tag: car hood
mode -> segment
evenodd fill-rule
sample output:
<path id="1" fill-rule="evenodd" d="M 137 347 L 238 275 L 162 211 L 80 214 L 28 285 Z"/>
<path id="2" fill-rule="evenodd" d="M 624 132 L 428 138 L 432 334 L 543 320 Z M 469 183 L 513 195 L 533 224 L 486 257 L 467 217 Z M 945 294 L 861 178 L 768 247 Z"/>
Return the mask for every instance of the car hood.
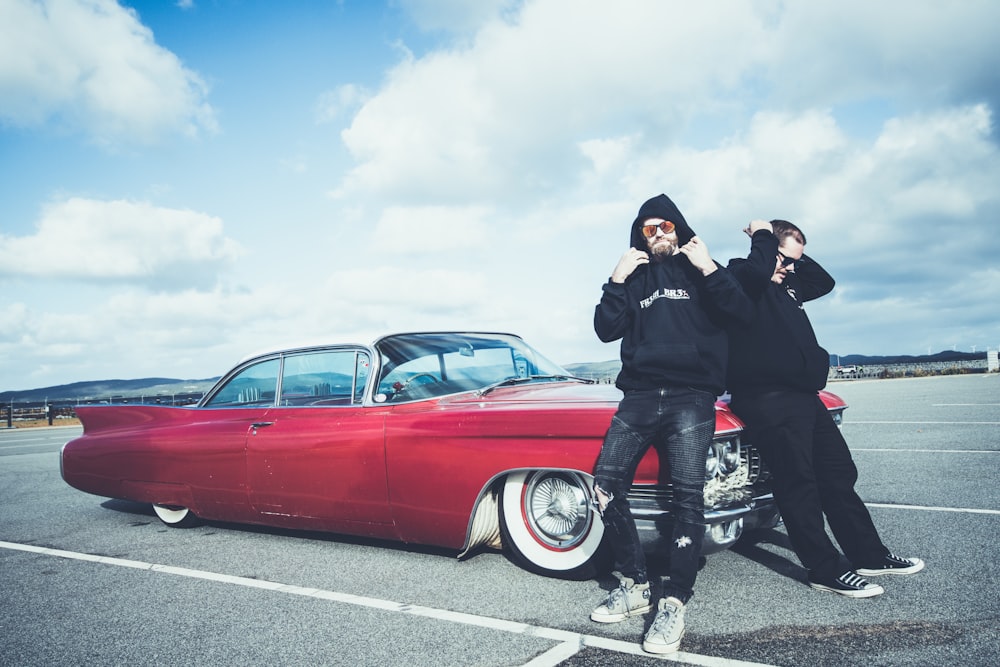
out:
<path id="1" fill-rule="evenodd" d="M 539 381 L 520 385 L 497 387 L 488 391 L 483 396 L 478 392 L 467 392 L 442 399 L 442 402 L 465 403 L 543 403 L 547 404 L 558 403 L 597 403 L 617 405 L 623 394 L 615 385 L 605 384 L 585 384 L 577 382 L 561 382 Z"/>
<path id="2" fill-rule="evenodd" d="M 437 403 L 438 407 L 452 406 L 456 408 L 471 406 L 483 408 L 538 410 L 552 409 L 559 410 L 582 410 L 586 412 L 607 412 L 609 417 L 615 412 L 624 393 L 612 384 L 585 384 L 573 382 L 538 382 L 529 384 L 495 388 L 482 396 L 475 392 L 470 392 L 442 398 Z M 716 401 L 716 432 L 726 432 L 743 429 L 743 424 L 730 410 L 726 402 Z"/>

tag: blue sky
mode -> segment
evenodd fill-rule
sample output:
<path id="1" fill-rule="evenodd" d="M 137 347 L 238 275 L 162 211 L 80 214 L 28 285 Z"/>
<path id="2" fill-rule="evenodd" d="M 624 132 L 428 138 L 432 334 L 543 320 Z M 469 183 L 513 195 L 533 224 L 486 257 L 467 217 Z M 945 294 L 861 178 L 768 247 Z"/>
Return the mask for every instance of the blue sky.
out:
<path id="1" fill-rule="evenodd" d="M 302 342 L 368 341 L 385 332 L 451 328 L 516 332 L 560 364 L 617 358 L 617 345 L 597 342 L 591 319 L 602 285 L 626 247 L 629 224 L 642 201 L 663 191 L 672 197 L 720 263 L 748 252 L 741 230 L 753 218 L 792 219 L 808 234 L 808 251 L 839 281 L 833 294 L 807 307 L 822 344 L 835 354 L 924 354 L 946 349 L 981 350 L 1000 346 L 1000 154 L 996 118 L 1000 95 L 1000 51 L 994 46 L 1000 3 L 984 1 L 713 2 L 544 0 L 236 1 L 0 0 L 0 390 L 18 390 L 89 380 L 159 376 L 192 379 L 219 375 L 247 353 Z"/>

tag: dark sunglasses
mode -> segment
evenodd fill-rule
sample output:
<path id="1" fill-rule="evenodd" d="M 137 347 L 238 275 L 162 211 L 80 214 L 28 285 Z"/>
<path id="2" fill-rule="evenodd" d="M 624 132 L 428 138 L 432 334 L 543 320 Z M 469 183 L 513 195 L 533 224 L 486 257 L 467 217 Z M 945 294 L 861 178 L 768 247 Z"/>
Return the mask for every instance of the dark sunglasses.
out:
<path id="1" fill-rule="evenodd" d="M 669 221 L 664 221 L 658 224 L 649 224 L 643 225 L 642 230 L 644 237 L 648 239 L 654 237 L 657 229 L 662 230 L 664 234 L 671 234 L 675 229 L 675 224 Z"/>
<path id="2" fill-rule="evenodd" d="M 781 266 L 785 268 L 789 267 L 797 261 L 796 259 L 786 256 L 778 250 L 778 255 L 780 258 Z"/>

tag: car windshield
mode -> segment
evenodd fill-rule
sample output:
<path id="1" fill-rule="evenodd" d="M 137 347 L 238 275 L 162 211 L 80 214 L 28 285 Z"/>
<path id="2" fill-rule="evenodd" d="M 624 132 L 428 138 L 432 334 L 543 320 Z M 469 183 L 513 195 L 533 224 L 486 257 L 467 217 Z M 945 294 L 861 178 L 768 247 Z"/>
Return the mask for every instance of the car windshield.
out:
<path id="1" fill-rule="evenodd" d="M 375 402 L 417 400 L 467 391 L 484 390 L 507 383 L 569 379 L 567 371 L 541 355 L 517 336 L 501 334 L 459 333 L 421 333 L 390 336 L 375 343 L 380 362 L 380 372 L 375 394 Z"/>

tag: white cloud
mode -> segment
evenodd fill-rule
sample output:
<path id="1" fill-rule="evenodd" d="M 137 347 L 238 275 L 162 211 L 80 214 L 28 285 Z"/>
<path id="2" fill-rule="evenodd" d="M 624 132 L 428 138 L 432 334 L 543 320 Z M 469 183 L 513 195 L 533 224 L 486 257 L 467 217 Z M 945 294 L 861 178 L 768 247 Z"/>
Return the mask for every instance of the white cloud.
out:
<path id="1" fill-rule="evenodd" d="M 16 344 L 21 338 L 26 327 L 29 316 L 29 312 L 27 306 L 22 303 L 12 303 L 5 306 L 0 316 L 0 344 L 7 343 L 12 343 Z"/>
<path id="2" fill-rule="evenodd" d="M 206 85 L 198 75 L 185 67 L 175 55 L 156 44 L 152 32 L 140 22 L 134 10 L 123 8 L 112 0 L 3 0 L 0 4 L 0 119 L 12 125 L 32 127 L 54 120 L 66 128 L 84 133 L 100 144 L 111 146 L 147 143 L 173 133 L 189 135 L 216 130 L 215 114 L 206 101 Z"/>
<path id="3" fill-rule="evenodd" d="M 423 207 L 388 207 L 383 210 L 374 232 L 375 243 L 385 251 L 402 255 L 448 254 L 467 248 L 480 248 L 484 239 L 491 238 L 495 230 L 490 229 L 487 219 L 491 211 L 485 207 L 462 207 L 427 206 Z"/>
<path id="4" fill-rule="evenodd" d="M 59 313 L 37 305 L 11 304 L 0 314 L 0 366 L 9 368 L 31 358 L 36 380 L 24 378 L 25 386 L 46 382 L 45 375 L 55 367 L 79 380 L 113 376 L 136 377 L 167 375 L 171 377 L 198 378 L 222 373 L 238 360 L 253 353 L 288 346 L 324 342 L 366 342 L 391 331 L 439 329 L 503 329 L 518 306 L 516 296 L 486 283 L 485 275 L 450 269 L 419 270 L 389 266 L 337 271 L 315 289 L 290 289 L 282 283 L 256 285 L 251 289 L 187 289 L 169 292 L 127 288 L 112 291 L 87 311 Z"/>
<path id="5" fill-rule="evenodd" d="M 522 0 L 395 0 L 409 14 L 421 29 L 429 31 L 465 32 L 475 29 L 488 20 L 508 13 L 516 6 L 521 4 Z"/>
<path id="6" fill-rule="evenodd" d="M 218 272 L 225 270 L 243 251 L 237 242 L 224 236 L 222 220 L 199 212 L 156 207 L 146 202 L 106 201 L 72 198 L 46 206 L 35 235 L 24 237 L 0 237 L 0 275 L 38 278 L 141 282 L 168 287 L 214 282 Z"/>
<path id="7" fill-rule="evenodd" d="M 220 374 L 249 352 L 288 339 L 289 323 L 295 321 L 295 313 L 311 312 L 314 301 L 306 294 L 291 294 L 280 288 L 264 285 L 252 290 L 188 289 L 172 292 L 153 292 L 129 287 L 110 292 L 88 309 L 77 312 L 58 312 L 43 304 L 11 304 L 2 315 L 13 317 L 0 326 L 0 366 L 9 367 L 26 361 L 39 382 L 46 382 L 51 368 L 59 368 L 74 381 L 105 377 L 143 377 L 167 374 L 171 377 L 199 378 Z"/>
<path id="8" fill-rule="evenodd" d="M 991 114 L 983 105 L 972 107 L 944 109 L 931 114 L 921 114 L 890 120 L 870 150 L 842 167 L 850 180 L 840 183 L 836 198 L 830 197 L 823 216 L 831 227 L 844 220 L 857 222 L 843 226 L 847 242 L 857 246 L 872 246 L 879 238 L 890 241 L 877 248 L 884 261 L 913 267 L 909 259 L 929 251 L 928 240 L 932 239 L 936 251 L 946 256 L 957 252 L 977 263 L 986 261 L 1000 251 L 1000 243 L 983 222 L 997 216 L 1000 197 L 990 184 L 1000 182 L 1000 152 L 991 139 Z M 917 273 L 928 278 L 941 278 L 952 269 L 945 263 L 931 263 Z"/>
<path id="9" fill-rule="evenodd" d="M 555 0 L 526 3 L 514 20 L 485 23 L 470 44 L 405 60 L 392 71 L 386 84 L 360 110 L 342 138 L 359 163 L 337 192 L 421 200 L 499 198 L 512 191 L 540 197 L 566 186 L 566 176 L 581 169 L 580 136 L 589 142 L 616 141 L 628 135 L 638 152 L 673 143 L 681 132 L 701 122 L 729 126 L 754 113 L 751 100 L 774 101 L 777 115 L 857 104 L 893 93 L 926 105 L 963 97 L 973 81 L 983 80 L 982 53 L 991 52 L 993 71 L 1000 71 L 1000 51 L 993 49 L 985 15 L 1000 19 L 1000 8 L 970 1 L 949 8 L 948 12 L 902 3 L 856 3 L 851 12 L 834 3 L 797 5 L 733 3 L 699 5 L 636 0 L 606 5 Z M 787 152 L 793 137 L 774 137 L 782 147 L 764 147 Z M 971 42 L 968 49 L 954 49 L 955 34 Z M 955 71 L 967 71 L 968 81 L 955 81 Z"/>
<path id="10" fill-rule="evenodd" d="M 468 309 L 482 303 L 487 290 L 484 275 L 446 268 L 414 270 L 401 269 L 391 266 L 340 271 L 332 275 L 326 289 L 331 297 L 343 299 L 344 289 L 351 287 L 364 291 L 364 298 L 353 302 L 359 304 L 371 304 L 379 307 L 402 308 L 440 312 Z"/>
<path id="11" fill-rule="evenodd" d="M 332 90 L 322 93 L 316 103 L 315 112 L 317 123 L 333 123 L 348 113 L 354 112 L 370 97 L 370 93 L 362 87 L 355 84 L 344 84 Z"/>
<path id="12" fill-rule="evenodd" d="M 0 304 L 0 368 L 30 369 L 37 385 L 56 373 L 87 380 L 112 374 L 196 376 L 218 373 L 249 351 L 305 341 L 366 341 L 387 331 L 462 328 L 514 331 L 559 363 L 615 358 L 618 348 L 597 342 L 590 323 L 602 284 L 625 248 L 628 226 L 642 200 L 663 191 L 672 196 L 720 262 L 747 252 L 742 229 L 750 218 L 788 217 L 807 230 L 809 249 L 839 280 L 834 294 L 808 306 L 821 341 L 836 353 L 919 353 L 970 340 L 996 342 L 1000 206 L 1000 167 L 995 126 L 1000 56 L 988 32 L 1000 17 L 1000 5 L 970 0 L 941 9 L 898 2 L 727 2 L 703 4 L 634 0 L 611 3 L 544 0 L 449 3 L 399 0 L 396 4 L 444 41 L 399 46 L 384 22 L 364 39 L 402 56 L 389 72 L 334 67 L 321 78 L 297 62 L 275 60 L 273 70 L 248 73 L 196 51 L 212 77 L 227 83 L 227 113 L 241 116 L 205 157 L 186 146 L 144 153 L 134 183 L 114 182 L 123 200 L 69 199 L 46 207 L 33 233 L 0 236 L 0 273 L 19 290 Z M 100 33 L 115 57 L 105 56 L 87 36 L 28 50 L 22 61 L 0 59 L 0 116 L 25 127 L 34 115 L 12 116 L 12 109 L 36 109 L 38 118 L 98 120 L 73 77 L 78 52 L 90 64 L 161 57 L 171 81 L 188 86 L 196 101 L 170 117 L 197 126 L 204 92 L 131 14 L 111 3 L 45 4 L 66 13 L 68 6 L 131 29 Z M 99 175 L 80 183 L 79 168 L 62 167 L 40 185 L 43 191 L 106 192 Z M 38 83 L 14 89 L 10 73 L 29 71 L 31 61 L 67 70 L 52 90 Z M 324 126 L 291 127 L 261 101 L 279 89 L 284 109 Z M 209 214 L 143 203 L 154 184 Z M 315 137 L 338 129 L 355 162 L 345 165 Z M 0 1 L 0 18 L 26 12 L 37 27 L 39 4 Z M 42 102 L 18 105 L 2 92 L 16 89 Z M 250 262 L 223 226 L 254 250 Z M 337 198 L 320 201 L 318 187 L 332 188 Z M 202 4 L 186 21 L 217 10 Z M 153 120 L 161 130 L 178 131 L 178 124 Z M 36 291 L 38 285 L 57 286 L 60 293 Z M 334 51 L 345 63 L 357 53 Z"/>
<path id="13" fill-rule="evenodd" d="M 646 127 L 645 142 L 676 133 L 695 108 L 718 107 L 709 94 L 733 87 L 745 70 L 761 58 L 759 25 L 746 9 L 735 7 L 729 21 L 720 21 L 713 7 L 636 1 L 609 5 L 583 5 L 565 0 L 526 4 L 516 23 L 494 22 L 480 31 L 471 47 L 437 51 L 421 59 L 407 59 L 392 70 L 385 86 L 363 106 L 342 137 L 359 164 L 340 189 L 340 194 L 391 194 L 397 198 L 436 199 L 498 198 L 514 190 L 527 197 L 563 186 L 563 174 L 579 169 L 583 162 L 577 146 L 581 134 L 595 140 L 621 136 L 618 127 Z M 566 16 L 573 16 L 572 29 L 566 30 Z"/>
<path id="14" fill-rule="evenodd" d="M 849 0 L 839 2 L 783 3 L 775 17 L 771 82 L 777 99 L 800 104 L 834 104 L 870 96 L 931 105 L 943 101 L 980 102 L 983 91 L 992 89 L 995 102 L 1000 84 L 1000 52 L 995 47 L 995 26 L 1000 17 L 1000 6 L 989 0 L 965 0 L 945 5 L 929 2 Z"/>

